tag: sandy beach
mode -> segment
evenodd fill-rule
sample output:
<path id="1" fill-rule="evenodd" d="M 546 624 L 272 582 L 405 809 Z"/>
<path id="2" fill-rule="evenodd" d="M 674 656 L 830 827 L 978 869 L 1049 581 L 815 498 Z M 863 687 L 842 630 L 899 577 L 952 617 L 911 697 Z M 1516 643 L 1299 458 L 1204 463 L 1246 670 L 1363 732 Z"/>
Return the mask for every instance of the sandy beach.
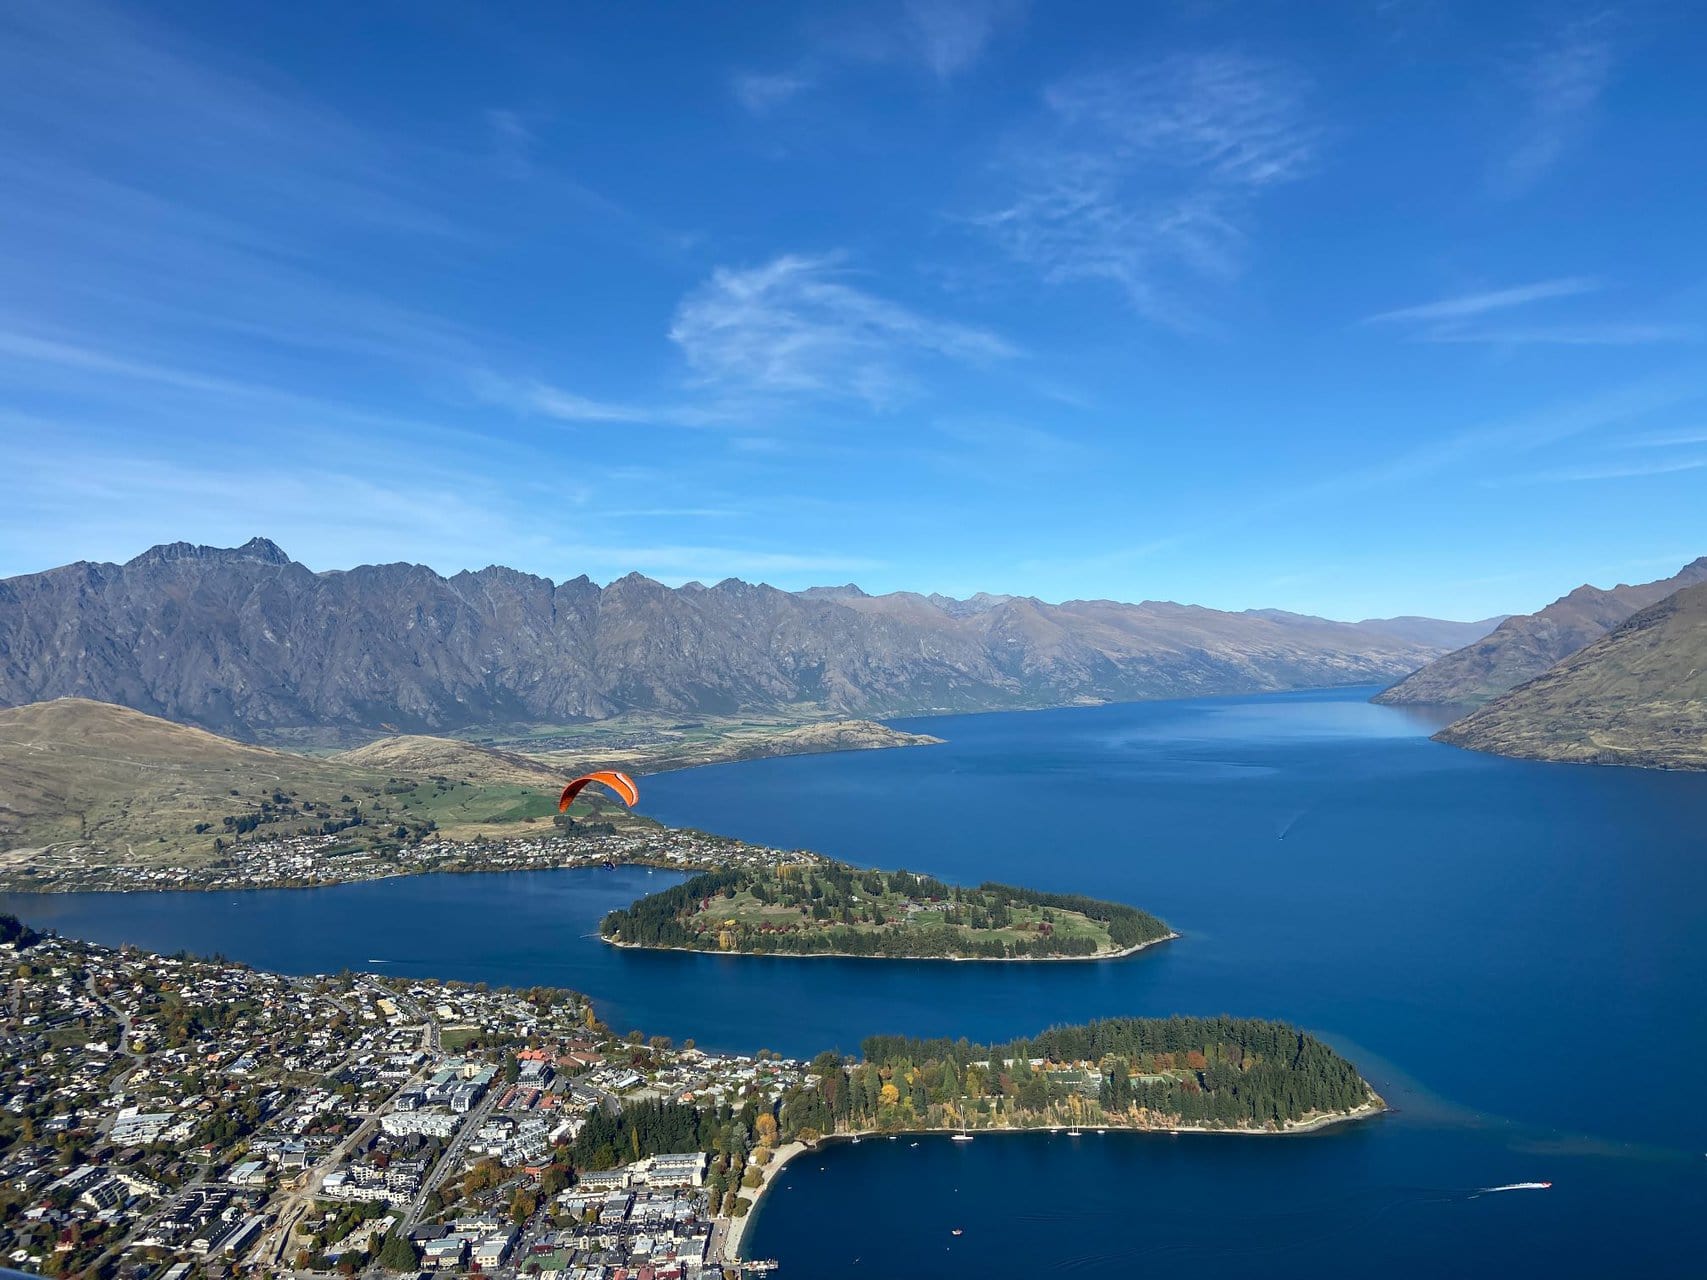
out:
<path id="1" fill-rule="evenodd" d="M 745 1216 L 733 1219 L 724 1241 L 723 1260 L 731 1262 L 740 1258 L 742 1242 L 748 1226 L 752 1221 L 772 1180 L 790 1160 L 810 1149 L 807 1144 L 797 1141 L 777 1147 L 768 1164 L 758 1168 L 762 1179 L 760 1187 L 754 1191 L 752 1206 Z"/>

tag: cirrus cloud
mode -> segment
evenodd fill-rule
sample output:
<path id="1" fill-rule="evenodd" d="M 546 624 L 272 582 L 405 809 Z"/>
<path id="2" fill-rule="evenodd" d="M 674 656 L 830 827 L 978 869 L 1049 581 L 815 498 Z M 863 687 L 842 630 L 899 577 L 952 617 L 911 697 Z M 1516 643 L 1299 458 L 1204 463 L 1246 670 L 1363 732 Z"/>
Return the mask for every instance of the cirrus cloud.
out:
<path id="1" fill-rule="evenodd" d="M 1120 287 L 1138 312 L 1174 328 L 1193 329 L 1201 324 L 1187 293 L 1201 279 L 1230 280 L 1241 268 L 1251 206 L 1260 192 L 1300 178 L 1313 164 L 1320 137 L 1305 108 L 1309 84 L 1286 65 L 1232 53 L 1177 56 L 1062 81 L 1045 92 L 1043 121 L 1011 144 L 998 167 L 1009 190 L 1004 204 L 969 220 L 1007 254 L 1049 282 L 1104 281 Z"/>
<path id="2" fill-rule="evenodd" d="M 721 267 L 680 302 L 669 332 L 696 377 L 710 386 L 730 391 L 819 395 L 863 401 L 875 407 L 887 407 L 916 393 L 915 370 L 932 360 L 984 364 L 1017 356 L 1017 349 L 992 331 L 928 316 L 855 286 L 840 255 L 782 255 L 753 268 Z"/>

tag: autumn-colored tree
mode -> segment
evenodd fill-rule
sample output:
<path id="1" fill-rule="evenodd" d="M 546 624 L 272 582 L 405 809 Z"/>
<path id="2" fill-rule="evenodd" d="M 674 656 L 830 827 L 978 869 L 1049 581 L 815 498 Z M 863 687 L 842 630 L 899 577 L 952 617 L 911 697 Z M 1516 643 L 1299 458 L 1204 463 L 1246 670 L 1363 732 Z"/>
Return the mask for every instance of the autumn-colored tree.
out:
<path id="1" fill-rule="evenodd" d="M 511 1202 L 511 1219 L 518 1227 L 524 1224 L 537 1212 L 538 1204 L 536 1197 L 527 1188 L 519 1188 Z"/>
<path id="2" fill-rule="evenodd" d="M 543 1171 L 540 1178 L 540 1193 L 547 1198 L 553 1197 L 568 1185 L 568 1170 L 565 1164 L 554 1162 Z"/>
<path id="3" fill-rule="evenodd" d="M 491 1160 L 482 1160 L 466 1173 L 463 1180 L 464 1196 L 472 1196 L 482 1191 L 496 1188 L 501 1180 L 501 1173 L 496 1163 Z"/>
<path id="4" fill-rule="evenodd" d="M 760 1114 L 756 1119 L 754 1126 L 758 1143 L 762 1146 L 767 1147 L 774 1146 L 776 1142 L 778 1133 L 777 1122 L 773 1114 L 768 1111 Z"/>
<path id="5" fill-rule="evenodd" d="M 893 1082 L 886 1082 L 882 1087 L 879 1094 L 879 1100 L 882 1106 L 894 1106 L 898 1104 L 900 1099 L 900 1091 Z"/>

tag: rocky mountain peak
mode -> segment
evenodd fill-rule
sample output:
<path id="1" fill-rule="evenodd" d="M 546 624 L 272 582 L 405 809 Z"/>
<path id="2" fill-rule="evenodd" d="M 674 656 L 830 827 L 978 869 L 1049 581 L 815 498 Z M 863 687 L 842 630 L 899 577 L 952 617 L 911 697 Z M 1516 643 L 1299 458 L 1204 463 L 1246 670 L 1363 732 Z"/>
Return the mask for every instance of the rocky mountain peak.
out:
<path id="1" fill-rule="evenodd" d="M 261 537 L 233 550 L 169 543 L 120 566 L 69 566 L 0 582 L 0 706 L 72 694 L 104 699 L 223 733 L 251 737 L 290 727 L 359 728 L 422 734 L 491 723 L 561 723 L 634 711 L 726 714 L 811 707 L 856 716 L 978 710 L 1388 681 L 1445 650 L 1407 638 L 1254 620 L 1212 610 L 1161 610 L 1108 602 L 1082 606 L 983 594 L 947 609 L 909 593 L 873 598 L 853 584 L 797 594 L 739 580 L 675 590 L 635 572 L 602 589 L 582 576 L 559 585 L 499 566 L 445 578 L 427 566 L 396 563 L 317 573 L 292 563 L 275 544 Z"/>

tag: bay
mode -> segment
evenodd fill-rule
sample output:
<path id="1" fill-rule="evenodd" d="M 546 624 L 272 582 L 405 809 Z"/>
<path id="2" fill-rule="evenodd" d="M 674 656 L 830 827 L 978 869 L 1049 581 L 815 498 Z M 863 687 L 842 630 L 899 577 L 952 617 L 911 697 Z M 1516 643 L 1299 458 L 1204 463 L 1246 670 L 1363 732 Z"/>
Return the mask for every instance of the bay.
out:
<path id="1" fill-rule="evenodd" d="M 1000 1038 L 1107 1014 L 1229 1013 L 1287 1018 L 1319 1033 L 1354 1058 L 1398 1111 L 1365 1125 L 1299 1138 L 989 1135 L 963 1147 L 931 1139 L 841 1145 L 795 1162 L 759 1211 L 749 1246 L 800 1276 L 1126 1272 L 1145 1265 L 1248 1264 L 1279 1274 L 1699 1274 L 1700 1227 L 1707 1211 L 1707 1121 L 1700 1064 L 1707 1046 L 1707 776 L 1518 763 L 1431 743 L 1435 718 L 1366 703 L 1369 689 L 900 721 L 949 740 L 938 747 L 720 765 L 642 779 L 644 809 L 662 820 L 969 883 L 988 878 L 1121 899 L 1163 916 L 1183 938 L 1119 963 L 982 964 L 728 957 L 619 951 L 591 937 L 600 914 L 674 878 L 633 869 L 410 878 L 317 890 L 0 898 L 0 909 L 93 940 L 208 952 L 297 973 L 355 969 L 587 990 L 610 1021 L 712 1046 L 805 1055 L 880 1031 Z M 1480 1187 L 1548 1178 L 1553 1191 L 1479 1194 Z"/>

